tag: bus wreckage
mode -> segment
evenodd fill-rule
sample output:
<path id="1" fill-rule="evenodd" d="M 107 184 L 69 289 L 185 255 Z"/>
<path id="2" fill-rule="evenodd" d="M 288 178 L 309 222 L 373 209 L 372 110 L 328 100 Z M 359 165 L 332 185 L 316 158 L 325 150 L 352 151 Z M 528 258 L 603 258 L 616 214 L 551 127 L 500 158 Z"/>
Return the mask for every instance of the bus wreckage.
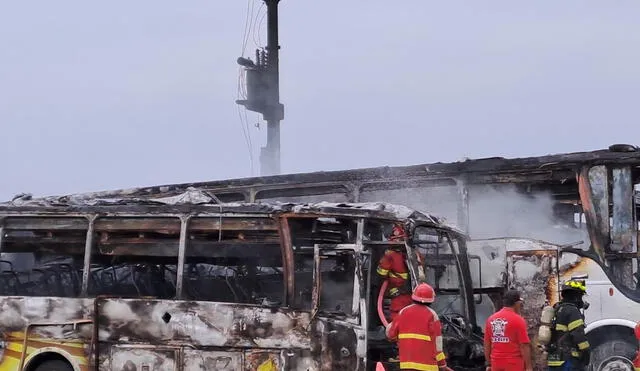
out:
<path id="1" fill-rule="evenodd" d="M 180 196 L 161 199 L 94 200 L 77 204 L 64 199 L 20 201 L 0 205 L 2 268 L 0 307 L 0 329 L 4 338 L 0 370 L 120 370 L 366 370 L 394 355 L 391 344 L 378 336 L 380 323 L 376 306 L 380 283 L 375 276 L 375 264 L 389 246 L 395 244 L 407 252 L 411 282 L 430 280 L 429 267 L 419 265 L 416 251 L 430 256 L 428 265 L 438 260 L 460 278 L 458 287 L 439 291 L 445 307 L 454 300 L 464 304 L 462 313 L 442 312 L 446 350 L 450 365 L 459 369 L 479 369 L 483 364 L 481 331 L 477 328 L 465 236 L 436 217 L 391 204 L 220 204 L 202 192 L 191 190 Z M 386 237 L 393 226 L 401 224 L 410 237 L 404 242 L 390 242 Z"/>
<path id="2" fill-rule="evenodd" d="M 2 268 L 0 330 L 4 336 L 0 369 L 33 371 L 52 362 L 62 371 L 99 370 L 372 370 L 375 363 L 393 357 L 394 349 L 379 331 L 387 313 L 375 307 L 382 283 L 375 273 L 377 261 L 386 248 L 399 244 L 386 239 L 395 223 L 401 224 L 408 236 L 404 244 L 412 285 L 424 280 L 435 287 L 438 297 L 434 307 L 442 318 L 448 364 L 455 370 L 484 370 L 482 339 L 485 319 L 500 306 L 505 287 L 520 288 L 525 298 L 530 337 L 535 344 L 541 307 L 558 300 L 558 283 L 573 276 L 588 274 L 592 308 L 585 312 L 594 371 L 608 368 L 620 357 L 631 358 L 639 346 L 632 329 L 640 316 L 637 282 L 638 226 L 635 188 L 640 181 L 640 152 L 633 146 L 613 146 L 608 150 L 517 159 L 495 158 L 389 168 L 351 170 L 159 186 L 37 199 L 25 195 L 0 205 Z M 440 215 L 457 221 L 460 230 L 446 223 Z M 536 369 L 543 369 L 544 358 L 536 354 Z M 499 233 L 503 223 L 514 233 Z M 512 225 L 525 224 L 527 235 Z M 431 210 L 437 216 L 412 210 Z"/>

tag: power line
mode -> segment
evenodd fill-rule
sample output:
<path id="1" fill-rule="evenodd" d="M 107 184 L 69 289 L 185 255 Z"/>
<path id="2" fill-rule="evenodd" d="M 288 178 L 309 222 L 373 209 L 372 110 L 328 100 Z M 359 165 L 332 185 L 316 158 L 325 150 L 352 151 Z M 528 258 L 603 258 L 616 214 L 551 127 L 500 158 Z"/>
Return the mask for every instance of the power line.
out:
<path id="1" fill-rule="evenodd" d="M 259 8 L 257 14 L 255 11 L 255 0 L 248 0 L 245 18 L 245 22 L 244 31 L 242 39 L 242 46 L 241 55 L 244 56 L 246 52 L 247 45 L 250 37 L 252 37 L 255 43 L 255 26 L 264 4 L 263 2 Z M 254 156 L 253 145 L 247 112 L 246 108 L 242 108 L 238 106 L 238 113 L 242 132 L 249 154 L 249 158 L 251 171 L 251 175 L 254 175 Z M 242 68 L 239 67 L 238 85 L 237 94 L 237 99 L 247 99 L 247 94 L 245 80 L 245 74 Z"/>

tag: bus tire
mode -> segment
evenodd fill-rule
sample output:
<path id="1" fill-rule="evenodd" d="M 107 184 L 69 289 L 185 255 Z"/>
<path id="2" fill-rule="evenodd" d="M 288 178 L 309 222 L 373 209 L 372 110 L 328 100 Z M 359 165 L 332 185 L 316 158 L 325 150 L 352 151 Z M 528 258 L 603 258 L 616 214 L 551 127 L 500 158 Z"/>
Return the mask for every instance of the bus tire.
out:
<path id="1" fill-rule="evenodd" d="M 38 365 L 33 371 L 74 371 L 72 366 L 66 361 L 55 359 L 57 360 L 51 360 L 45 361 Z"/>
<path id="2" fill-rule="evenodd" d="M 591 371 L 633 371 L 634 369 L 631 361 L 634 357 L 636 352 L 635 345 L 623 340 L 611 340 L 601 343 L 592 350 L 590 359 Z"/>

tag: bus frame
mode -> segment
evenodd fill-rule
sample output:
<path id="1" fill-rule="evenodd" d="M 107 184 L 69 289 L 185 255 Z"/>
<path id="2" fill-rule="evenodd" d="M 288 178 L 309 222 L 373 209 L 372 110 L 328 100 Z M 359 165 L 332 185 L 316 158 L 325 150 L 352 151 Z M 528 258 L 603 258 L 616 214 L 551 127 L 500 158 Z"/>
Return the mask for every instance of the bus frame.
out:
<path id="1" fill-rule="evenodd" d="M 425 268 L 417 263 L 414 245 L 425 244 L 413 237 L 416 228 L 430 228 L 447 243 L 453 253 L 448 264 L 456 271 L 459 287 L 442 290 L 459 296 L 465 312 L 450 318 L 444 315 L 445 352 L 453 351 L 449 364 L 461 370 L 482 369 L 481 334 L 476 326 L 473 294 L 464 234 L 433 216 L 395 205 L 379 203 L 363 204 L 222 204 L 203 192 L 191 190 L 176 197 L 160 199 L 94 200 L 78 202 L 66 198 L 12 202 L 0 205 L 0 251 L 4 257 L 25 251 L 75 257 L 67 272 L 81 278 L 79 282 L 55 286 L 77 295 L 41 295 L 51 278 L 29 287 L 41 294 L 32 296 L 8 295 L 0 297 L 4 315 L 0 317 L 0 330 L 4 337 L 0 370 L 39 371 L 56 365 L 60 371 L 109 370 L 194 370 L 202 368 L 257 370 L 329 370 L 333 369 L 372 370 L 375 361 L 384 360 L 392 345 L 383 340 L 369 341 L 369 334 L 374 333 L 376 287 L 381 284 L 374 274 L 376 261 L 392 243 L 384 238 L 392 224 L 402 224 L 409 236 L 404 246 L 413 285 L 426 279 Z M 267 296 L 259 303 L 207 301 L 186 295 L 194 257 L 210 258 L 217 253 L 210 246 L 222 246 L 238 253 L 257 231 L 268 231 L 269 246 L 279 245 L 283 290 L 280 303 L 275 303 Z M 98 292 L 91 282 L 97 281 L 96 262 L 112 261 L 117 254 L 131 256 L 132 274 L 144 259 L 175 259 L 175 297 L 148 297 L 136 285 L 137 295 Z M 323 291 L 349 287 L 323 277 L 344 276 L 345 272 L 352 274 L 351 304 L 338 311 L 323 309 L 323 300 L 330 301 Z M 18 277 L 18 271 L 2 269 L 3 285 Z M 145 239 L 162 238 L 172 237 L 169 244 L 145 245 Z M 298 286 L 308 288 L 308 275 L 312 276 L 310 304 Z M 328 271 L 322 271 L 322 261 L 332 260 L 339 262 Z M 310 273 L 298 260 L 310 257 L 313 267 Z M 352 229 L 335 231 L 334 219 Z M 270 256 L 259 253 L 251 258 L 270 260 Z M 110 279 L 115 282 L 116 268 L 111 264 L 114 272 Z M 202 241 L 196 232 L 207 233 Z M 84 229 L 84 242 L 79 236 Z"/>

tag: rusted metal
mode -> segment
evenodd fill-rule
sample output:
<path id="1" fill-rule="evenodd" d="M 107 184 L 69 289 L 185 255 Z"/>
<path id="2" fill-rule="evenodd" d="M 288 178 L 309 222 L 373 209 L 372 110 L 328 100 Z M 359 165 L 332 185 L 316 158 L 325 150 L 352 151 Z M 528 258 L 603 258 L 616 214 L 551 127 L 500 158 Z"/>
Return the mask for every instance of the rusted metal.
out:
<path id="1" fill-rule="evenodd" d="M 290 229 L 289 227 L 288 218 L 282 216 L 277 218 L 279 230 L 283 260 L 283 272 L 286 278 L 285 285 L 285 303 L 290 304 L 295 296 L 295 282 L 293 272 L 295 271 Z"/>
<path id="2" fill-rule="evenodd" d="M 594 199 L 593 194 L 597 191 L 594 191 L 590 179 L 590 167 L 583 167 L 578 176 L 579 191 L 582 207 L 584 213 L 591 242 L 591 250 L 603 261 L 606 253 L 605 249 L 608 242 L 608 233 L 605 235 L 602 231 L 602 219 L 601 212 L 602 206 L 600 203 L 603 199 Z M 602 194 L 602 189 L 599 193 Z"/>

